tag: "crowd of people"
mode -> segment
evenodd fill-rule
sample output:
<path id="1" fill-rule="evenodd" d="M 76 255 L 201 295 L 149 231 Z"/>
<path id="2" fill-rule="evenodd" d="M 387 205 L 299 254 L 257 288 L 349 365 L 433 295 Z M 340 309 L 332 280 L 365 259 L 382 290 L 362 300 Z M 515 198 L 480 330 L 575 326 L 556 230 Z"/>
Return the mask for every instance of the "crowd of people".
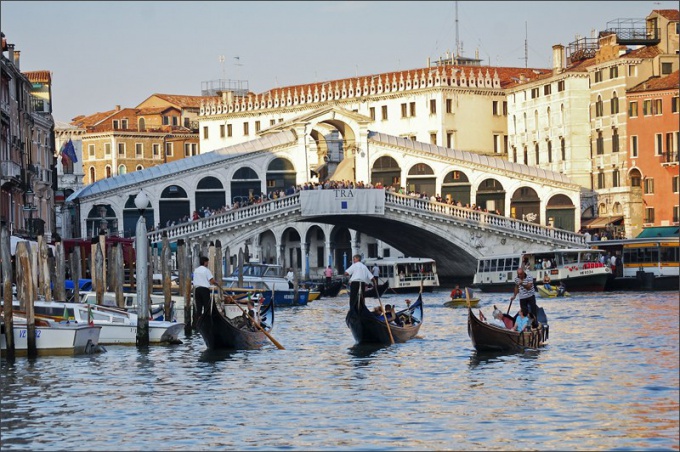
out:
<path id="1" fill-rule="evenodd" d="M 206 218 L 250 206 L 296 194 L 304 190 L 341 189 L 384 189 L 389 192 L 459 207 L 497 215 L 502 215 L 498 209 L 490 211 L 474 203 L 464 203 L 460 200 L 456 200 L 450 195 L 443 197 L 439 194 L 429 195 L 425 192 L 410 191 L 403 187 L 385 186 L 379 182 L 375 184 L 345 180 L 329 180 L 322 183 L 318 182 L 306 182 L 302 184 L 293 185 L 284 190 L 274 190 L 267 193 L 262 192 L 258 195 L 252 194 L 248 196 L 235 197 L 233 204 L 226 204 L 219 208 L 204 206 L 196 210 L 190 215 L 186 215 L 174 220 L 167 220 L 165 224 L 158 224 L 155 229 L 161 229 Z"/>

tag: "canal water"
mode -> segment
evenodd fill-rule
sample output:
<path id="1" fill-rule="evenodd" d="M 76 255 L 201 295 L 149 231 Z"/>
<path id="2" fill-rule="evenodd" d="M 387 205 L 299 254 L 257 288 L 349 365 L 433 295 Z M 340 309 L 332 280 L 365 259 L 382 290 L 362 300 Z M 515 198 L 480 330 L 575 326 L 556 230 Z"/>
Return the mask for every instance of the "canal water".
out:
<path id="1" fill-rule="evenodd" d="M 13 365 L 2 360 L 0 438 L 2 450 L 480 450 L 679 450 L 679 311 L 678 292 L 577 294 L 567 299 L 538 300 L 550 319 L 550 342 L 543 349 L 517 354 L 476 354 L 466 330 L 467 309 L 443 307 L 449 291 L 425 293 L 424 323 L 417 339 L 390 347 L 357 348 L 344 322 L 348 296 L 317 300 L 304 307 L 278 309 L 272 336 L 286 348 L 280 351 L 272 345 L 258 351 L 208 352 L 199 334 L 184 338 L 183 345 L 153 346 L 143 352 L 132 346 L 109 346 L 106 353 L 93 356 L 18 358 Z M 505 311 L 509 303 L 509 295 L 481 294 L 479 308 L 489 317 L 495 303 Z M 404 296 L 391 295 L 381 301 L 404 307 Z"/>

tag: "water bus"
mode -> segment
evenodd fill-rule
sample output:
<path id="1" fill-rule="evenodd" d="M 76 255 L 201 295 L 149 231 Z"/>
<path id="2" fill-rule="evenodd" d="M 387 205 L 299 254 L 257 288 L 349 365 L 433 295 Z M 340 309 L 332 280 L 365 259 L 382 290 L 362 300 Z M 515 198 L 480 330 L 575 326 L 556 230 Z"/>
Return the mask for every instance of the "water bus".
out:
<path id="1" fill-rule="evenodd" d="M 608 278 L 611 274 L 611 270 L 604 262 L 604 251 L 596 249 L 585 248 L 583 249 L 561 249 L 498 255 L 486 257 L 478 260 L 478 265 L 473 281 L 473 287 L 478 288 L 484 292 L 502 292 L 509 293 L 513 291 L 515 284 L 516 270 L 522 264 L 526 270 L 535 280 L 538 286 L 547 274 L 555 287 L 563 280 L 569 292 L 603 291 Z"/>
<path id="2" fill-rule="evenodd" d="M 436 263 L 434 259 L 418 257 L 403 257 L 391 258 L 388 257 L 384 258 L 368 258 L 363 262 L 371 271 L 376 264 L 379 269 L 379 284 L 389 281 L 389 288 L 398 293 L 416 293 L 420 292 L 422 282 L 423 291 L 431 292 L 434 288 L 439 287 L 439 279 L 437 274 Z"/>

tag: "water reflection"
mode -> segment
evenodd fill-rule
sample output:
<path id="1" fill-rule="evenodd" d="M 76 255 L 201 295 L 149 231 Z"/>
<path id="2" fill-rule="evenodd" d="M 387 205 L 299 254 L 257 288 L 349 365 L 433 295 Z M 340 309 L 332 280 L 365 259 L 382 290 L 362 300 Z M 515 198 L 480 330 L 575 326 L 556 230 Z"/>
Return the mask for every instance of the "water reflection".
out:
<path id="1" fill-rule="evenodd" d="M 367 365 L 371 363 L 371 357 L 378 352 L 387 348 L 391 346 L 387 345 L 381 344 L 356 344 L 348 349 L 348 354 L 353 358 L 353 362 L 358 365 Z"/>
<path id="2" fill-rule="evenodd" d="M 216 362 L 233 360 L 235 356 L 240 353 L 238 350 L 228 349 L 217 349 L 213 350 L 207 349 L 200 353 L 199 357 L 198 362 L 207 363 L 216 363 Z"/>

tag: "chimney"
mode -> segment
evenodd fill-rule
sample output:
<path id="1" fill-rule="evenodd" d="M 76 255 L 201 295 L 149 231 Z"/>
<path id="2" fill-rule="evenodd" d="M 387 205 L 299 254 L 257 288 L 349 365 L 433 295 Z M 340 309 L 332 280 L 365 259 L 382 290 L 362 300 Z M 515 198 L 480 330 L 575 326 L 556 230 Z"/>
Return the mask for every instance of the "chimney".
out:
<path id="1" fill-rule="evenodd" d="M 121 106 L 120 105 L 116 105 L 115 108 L 116 111 L 120 111 L 121 110 Z"/>
<path id="2" fill-rule="evenodd" d="M 18 50 L 15 50 L 14 53 L 14 65 L 18 71 L 19 69 L 20 71 L 20 53 L 22 53 Z"/>
<path id="3" fill-rule="evenodd" d="M 564 69 L 564 45 L 558 44 L 553 46 L 553 74 L 561 73 Z"/>

